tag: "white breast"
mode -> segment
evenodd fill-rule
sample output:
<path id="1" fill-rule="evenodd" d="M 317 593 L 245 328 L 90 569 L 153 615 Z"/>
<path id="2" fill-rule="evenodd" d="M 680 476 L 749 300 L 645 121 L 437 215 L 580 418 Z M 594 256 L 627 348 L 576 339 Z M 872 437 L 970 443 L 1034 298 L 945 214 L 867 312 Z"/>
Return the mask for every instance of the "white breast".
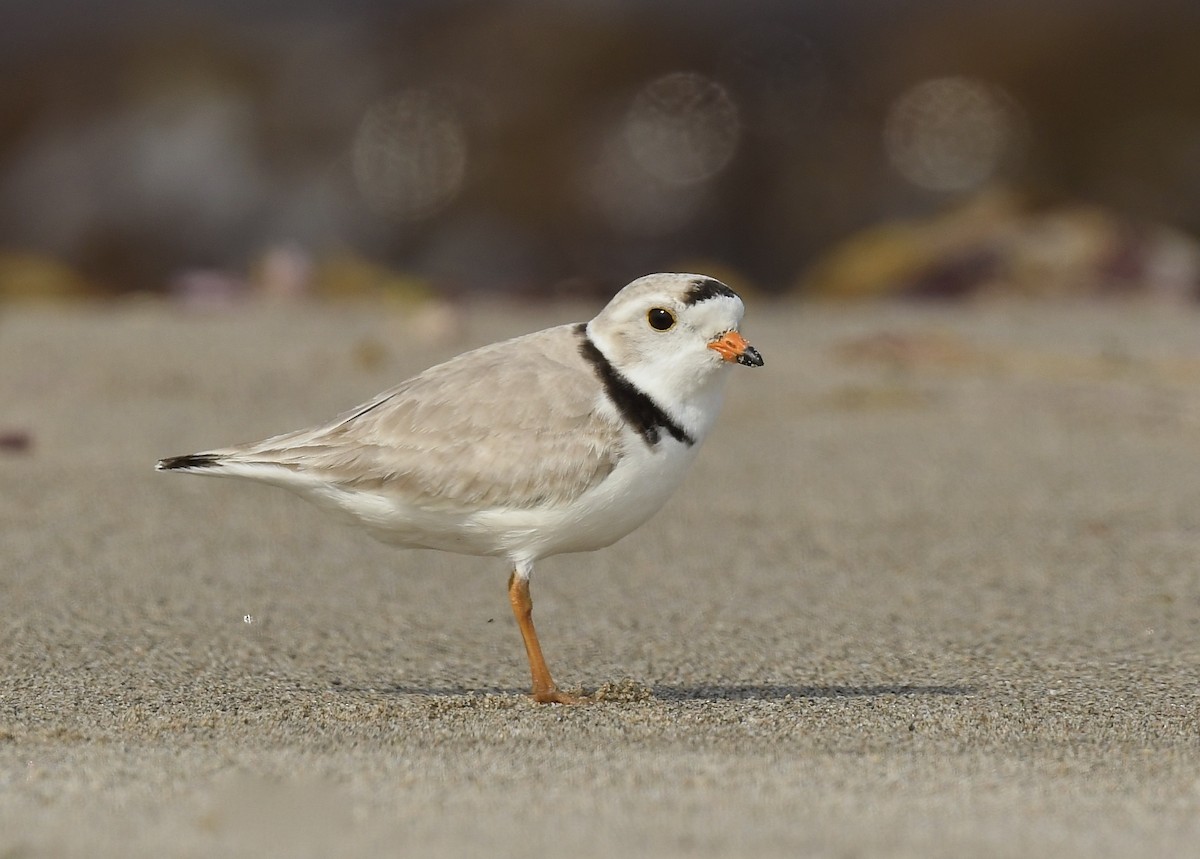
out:
<path id="1" fill-rule="evenodd" d="M 502 550 L 487 553 L 505 555 L 518 564 L 557 554 L 592 550 L 608 546 L 642 525 L 658 511 L 679 485 L 696 453 L 699 444 L 690 446 L 667 437 L 652 447 L 630 432 L 627 452 L 607 479 L 567 505 L 526 510 L 498 510 L 482 512 L 473 516 L 466 527 L 494 536 Z"/>

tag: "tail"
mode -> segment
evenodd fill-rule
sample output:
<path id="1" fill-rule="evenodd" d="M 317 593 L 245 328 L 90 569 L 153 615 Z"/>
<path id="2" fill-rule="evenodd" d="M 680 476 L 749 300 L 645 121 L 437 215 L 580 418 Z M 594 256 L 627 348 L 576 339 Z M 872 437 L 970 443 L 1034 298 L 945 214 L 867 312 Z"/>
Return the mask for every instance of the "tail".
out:
<path id="1" fill-rule="evenodd" d="M 157 471 L 173 471 L 211 476 L 247 479 L 262 482 L 295 490 L 311 487 L 314 482 L 320 482 L 319 478 L 315 479 L 293 465 L 279 462 L 237 449 L 191 454 L 161 459 L 156 465 Z"/>
<path id="2" fill-rule="evenodd" d="M 171 470 L 192 471 L 199 471 L 211 468 L 219 468 L 222 464 L 223 457 L 217 454 L 201 453 L 164 458 L 156 464 L 156 470 L 163 471 Z"/>

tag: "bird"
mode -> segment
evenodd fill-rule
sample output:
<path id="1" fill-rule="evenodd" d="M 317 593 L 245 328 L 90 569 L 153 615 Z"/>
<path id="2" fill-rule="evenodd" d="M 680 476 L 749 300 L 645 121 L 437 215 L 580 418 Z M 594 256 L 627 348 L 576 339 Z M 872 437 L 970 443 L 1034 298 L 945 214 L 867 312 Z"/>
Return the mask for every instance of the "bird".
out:
<path id="1" fill-rule="evenodd" d="M 591 321 L 553 327 L 469 351 L 426 370 L 324 424 L 241 445 L 160 459 L 156 470 L 251 480 L 284 488 L 398 546 L 504 558 L 510 569 L 507 595 L 526 650 L 532 682 L 531 698 L 538 703 L 573 704 L 584 699 L 560 689 L 551 678 L 533 622 L 529 582 L 536 562 L 554 555 L 590 551 L 611 545 L 649 520 L 676 490 L 718 415 L 727 372 L 733 365 L 764 366 L 762 355 L 739 332 L 745 304 L 733 289 L 710 276 L 656 272 L 624 285 Z"/>

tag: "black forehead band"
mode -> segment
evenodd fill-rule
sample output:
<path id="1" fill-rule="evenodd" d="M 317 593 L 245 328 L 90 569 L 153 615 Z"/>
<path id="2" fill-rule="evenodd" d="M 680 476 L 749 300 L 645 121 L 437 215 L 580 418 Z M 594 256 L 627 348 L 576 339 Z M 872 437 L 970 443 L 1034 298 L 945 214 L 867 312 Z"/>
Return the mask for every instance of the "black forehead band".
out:
<path id="1" fill-rule="evenodd" d="M 692 286 L 683 299 L 684 305 L 690 305 L 720 296 L 737 298 L 736 293 L 726 285 L 712 278 L 705 277 L 694 280 Z"/>

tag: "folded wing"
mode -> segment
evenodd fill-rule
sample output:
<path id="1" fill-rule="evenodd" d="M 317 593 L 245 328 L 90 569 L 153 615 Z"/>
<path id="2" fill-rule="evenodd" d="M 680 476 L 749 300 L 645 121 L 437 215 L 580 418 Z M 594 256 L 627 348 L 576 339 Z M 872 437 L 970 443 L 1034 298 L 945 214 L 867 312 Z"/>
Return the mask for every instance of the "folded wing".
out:
<path id="1" fill-rule="evenodd" d="M 472 351 L 430 369 L 322 427 L 282 435 L 254 444 L 196 456 L 213 457 L 233 475 L 287 483 L 310 480 L 351 490 L 397 494 L 407 502 L 427 509 L 484 509 L 498 506 L 525 508 L 569 502 L 603 480 L 620 460 L 621 427 L 599 411 L 601 389 L 578 349 L 578 332 L 571 326 L 558 327 Z M 281 468 L 291 473 L 289 480 L 279 480 Z"/>

